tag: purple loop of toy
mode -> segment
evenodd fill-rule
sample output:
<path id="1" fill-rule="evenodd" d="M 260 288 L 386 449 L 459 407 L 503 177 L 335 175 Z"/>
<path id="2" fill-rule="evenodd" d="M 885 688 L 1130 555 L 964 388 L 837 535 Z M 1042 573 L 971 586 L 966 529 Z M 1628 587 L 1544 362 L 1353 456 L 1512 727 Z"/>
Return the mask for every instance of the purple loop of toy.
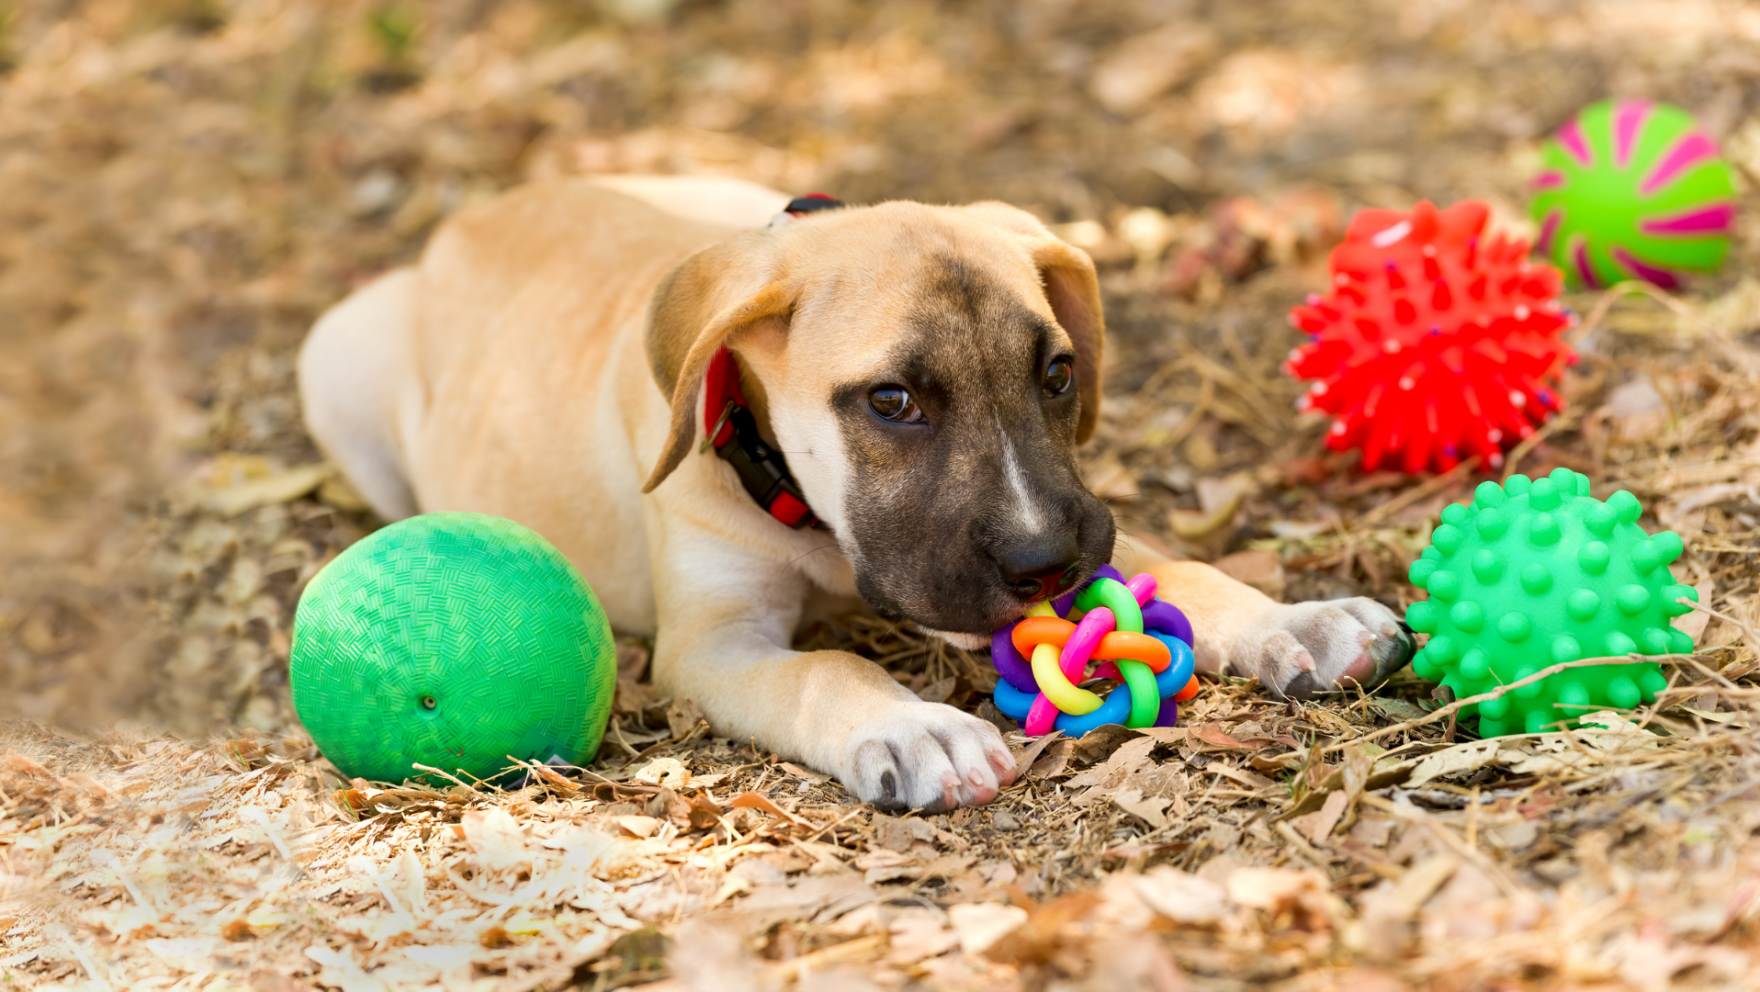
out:
<path id="1" fill-rule="evenodd" d="M 1164 697 L 1154 725 L 1158 727 L 1172 727 L 1177 725 L 1178 715 L 1178 702 L 1172 697 Z"/>
<path id="2" fill-rule="evenodd" d="M 1038 687 L 1032 672 L 1030 662 L 1021 655 L 1012 643 L 1012 633 L 1014 625 L 1010 624 L 994 632 L 992 639 L 992 660 L 1000 676 L 1021 692 L 1038 693 Z"/>
<path id="3" fill-rule="evenodd" d="M 1052 601 L 1052 607 L 1056 614 L 1061 617 L 1067 615 L 1074 603 L 1076 597 L 1083 588 L 1100 578 L 1111 578 L 1123 583 L 1126 578 L 1109 564 L 1102 564 L 1090 578 Z"/>
<path id="4" fill-rule="evenodd" d="M 1185 642 L 1188 647 L 1195 647 L 1193 630 L 1190 622 L 1180 609 L 1164 600 L 1151 600 L 1142 607 L 1144 627 L 1145 631 L 1153 631 L 1175 637 Z"/>

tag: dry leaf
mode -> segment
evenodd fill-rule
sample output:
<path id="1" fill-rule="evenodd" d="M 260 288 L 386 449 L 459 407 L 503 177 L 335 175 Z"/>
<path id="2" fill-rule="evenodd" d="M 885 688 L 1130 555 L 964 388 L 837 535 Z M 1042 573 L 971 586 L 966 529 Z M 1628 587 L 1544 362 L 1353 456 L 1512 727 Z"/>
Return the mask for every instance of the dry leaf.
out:
<path id="1" fill-rule="evenodd" d="M 1167 825 L 1169 821 L 1164 811 L 1173 801 L 1167 798 L 1145 798 L 1139 789 L 1127 788 L 1121 790 L 1112 797 L 1112 802 L 1121 809 L 1141 819 L 1153 829 L 1158 829 Z"/>
<path id="2" fill-rule="evenodd" d="M 1711 616 L 1703 611 L 1694 610 L 1673 619 L 1672 623 L 1674 627 L 1681 630 L 1693 638 L 1696 646 L 1704 647 L 1703 638 Z M 1710 605 L 1715 593 L 1715 582 L 1709 578 L 1693 585 L 1698 597 L 1698 603 Z"/>
<path id="3" fill-rule="evenodd" d="M 729 807 L 761 810 L 781 818 L 792 825 L 801 826 L 811 826 L 803 820 L 784 810 L 763 794 L 752 792 L 745 792 L 734 797 L 728 802 Z"/>
<path id="4" fill-rule="evenodd" d="M 1286 583 L 1285 573 L 1276 551 L 1243 551 L 1218 559 L 1213 564 L 1219 571 L 1266 594 L 1274 599 L 1281 599 Z"/>
<path id="5" fill-rule="evenodd" d="M 1308 893 L 1326 891 L 1331 887 L 1324 876 L 1311 870 L 1246 867 L 1237 869 L 1228 876 L 1226 887 L 1229 898 L 1233 903 L 1252 908 L 1273 910 L 1295 903 Z"/>
<path id="6" fill-rule="evenodd" d="M 1149 752 L 1159 743 L 1151 737 L 1136 737 L 1120 745 L 1105 762 L 1088 769 L 1068 781 L 1067 788 L 1072 790 L 1086 787 L 1109 788 L 1118 784 L 1133 770 L 1146 764 L 1149 759 Z"/>
<path id="7" fill-rule="evenodd" d="M 1324 846 L 1351 803 L 1346 791 L 1336 791 L 1328 794 L 1320 810 L 1308 816 L 1313 817 L 1306 829 L 1307 835 L 1311 842 L 1318 846 Z"/>
<path id="8" fill-rule="evenodd" d="M 706 722 L 706 717 L 701 707 L 693 701 L 686 699 L 674 700 L 667 709 L 666 717 L 671 735 L 675 738 L 682 738 L 702 723 Z"/>
<path id="9" fill-rule="evenodd" d="M 476 855 L 479 864 L 489 871 L 499 871 L 525 864 L 529 859 L 525 837 L 518 824 L 505 809 L 497 807 L 486 811 L 471 810 L 463 815 L 460 822 L 467 843 Z"/>
<path id="10" fill-rule="evenodd" d="M 1501 740 L 1493 738 L 1453 746 L 1418 759 L 1403 784 L 1407 788 L 1416 789 L 1441 776 L 1476 770 L 1496 761 Z"/>
<path id="11" fill-rule="evenodd" d="M 1396 881 L 1385 881 L 1365 895 L 1363 902 L 1363 922 L 1368 943 L 1364 951 L 1372 960 L 1391 961 L 1404 952 L 1410 940 L 1410 924 L 1424 904 L 1459 867 L 1460 861 L 1451 854 L 1435 854 L 1416 865 Z"/>
<path id="12" fill-rule="evenodd" d="M 654 817 L 642 815 L 622 815 L 613 817 L 613 821 L 624 831 L 634 837 L 645 838 L 653 836 L 661 826 L 662 821 Z"/>
<path id="13" fill-rule="evenodd" d="M 679 790 L 686 788 L 691 782 L 691 773 L 679 759 L 668 757 L 654 759 L 631 774 L 631 780 L 653 785 Z"/>
<path id="14" fill-rule="evenodd" d="M 1079 987 L 1084 992 L 1118 992 L 1122 990 L 1143 990 L 1147 992 L 1185 992 L 1188 986 L 1176 963 L 1160 940 L 1150 934 L 1108 934 L 1093 945 L 1091 967 Z"/>
<path id="15" fill-rule="evenodd" d="M 981 954 L 1002 937 L 1022 924 L 1028 918 L 1028 912 L 1018 907 L 991 902 L 952 905 L 947 911 L 949 922 L 963 950 L 968 954 Z"/>
<path id="16" fill-rule="evenodd" d="M 1199 926 L 1216 925 L 1230 913 L 1230 906 L 1226 890 L 1214 881 L 1164 865 L 1151 869 L 1135 880 L 1134 888 L 1138 896 L 1153 911 L 1178 923 Z"/>
<path id="17" fill-rule="evenodd" d="M 275 474 L 212 491 L 205 496 L 207 506 L 222 517 L 231 517 L 259 507 L 289 502 L 311 493 L 330 477 L 333 470 L 325 464 L 311 464 L 288 469 Z"/>
<path id="18" fill-rule="evenodd" d="M 0 755 L 0 764 L 4 764 L 7 769 L 18 773 L 31 775 L 39 778 L 52 779 L 56 778 L 47 768 L 38 762 L 22 755 L 10 754 Z"/>
<path id="19" fill-rule="evenodd" d="M 1213 748 L 1228 749 L 1254 750 L 1265 747 L 1268 741 L 1247 742 L 1232 737 L 1215 724 L 1201 724 L 1188 729 L 1189 735 Z"/>
<path id="20" fill-rule="evenodd" d="M 906 965 L 914 964 L 926 958 L 944 953 L 960 945 L 961 937 L 948 925 L 946 914 L 934 909 L 914 906 L 901 909 L 888 926 L 890 937 L 887 959 L 895 964 Z"/>

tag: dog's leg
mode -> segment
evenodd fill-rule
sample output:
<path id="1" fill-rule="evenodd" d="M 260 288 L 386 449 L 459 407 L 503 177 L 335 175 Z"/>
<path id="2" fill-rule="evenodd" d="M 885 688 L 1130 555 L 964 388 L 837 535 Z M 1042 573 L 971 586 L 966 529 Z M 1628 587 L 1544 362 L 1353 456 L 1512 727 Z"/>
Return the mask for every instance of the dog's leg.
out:
<path id="1" fill-rule="evenodd" d="M 788 647 L 808 591 L 806 579 L 718 538 L 701 533 L 689 541 L 690 554 L 656 555 L 656 590 L 660 614 L 654 661 L 655 682 L 666 692 L 701 705 L 718 735 L 745 741 L 834 774 L 858 799 L 891 809 L 919 808 L 934 811 L 987 802 L 1014 780 L 1014 759 L 991 724 L 944 704 L 923 702 L 873 662 L 842 651 L 797 652 Z"/>
<path id="2" fill-rule="evenodd" d="M 1411 633 L 1387 607 L 1367 597 L 1286 605 L 1204 563 L 1168 561 L 1120 538 L 1120 569 L 1147 572 L 1158 580 L 1160 597 L 1180 607 L 1193 624 L 1199 668 L 1255 676 L 1276 695 L 1300 698 L 1342 684 L 1354 683 L 1369 687 L 1379 683 L 1410 660 L 1415 646 Z"/>
<path id="3" fill-rule="evenodd" d="M 302 346 L 298 361 L 298 382 L 305 423 L 320 447 L 382 518 L 393 521 L 417 513 L 417 504 L 401 463 L 399 438 L 411 424 L 398 422 L 421 414 L 407 399 L 412 371 L 411 344 L 419 277 L 413 268 L 393 271 L 345 299 L 320 317 Z"/>

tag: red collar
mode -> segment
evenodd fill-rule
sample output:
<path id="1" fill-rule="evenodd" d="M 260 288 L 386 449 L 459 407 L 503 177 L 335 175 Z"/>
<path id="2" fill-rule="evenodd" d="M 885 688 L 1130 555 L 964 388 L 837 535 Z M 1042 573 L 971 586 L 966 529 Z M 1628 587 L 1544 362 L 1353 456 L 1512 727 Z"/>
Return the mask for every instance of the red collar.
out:
<path id="1" fill-rule="evenodd" d="M 782 454 L 765 443 L 759 435 L 756 422 L 741 388 L 739 363 L 724 345 L 713 355 L 707 372 L 704 414 L 705 450 L 712 446 L 717 455 L 730 463 L 750 496 L 774 518 L 792 528 L 822 526 L 810 509 Z"/>
<path id="2" fill-rule="evenodd" d="M 704 413 L 705 451 L 712 447 L 718 455 L 732 465 L 749 495 L 774 518 L 792 528 L 816 527 L 823 529 L 825 525 L 813 514 L 782 453 L 768 446 L 762 439 L 741 387 L 739 363 L 724 345 L 713 355 L 706 376 Z M 812 193 L 791 201 L 772 224 L 812 212 L 843 207 L 843 203 L 823 193 Z"/>

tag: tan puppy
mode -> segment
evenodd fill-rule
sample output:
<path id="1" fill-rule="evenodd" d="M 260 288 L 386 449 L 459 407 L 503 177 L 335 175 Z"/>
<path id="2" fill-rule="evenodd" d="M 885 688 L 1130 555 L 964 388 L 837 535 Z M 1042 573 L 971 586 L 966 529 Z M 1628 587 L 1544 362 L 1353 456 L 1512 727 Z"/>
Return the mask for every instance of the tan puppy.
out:
<path id="1" fill-rule="evenodd" d="M 866 802 L 936 810 L 988 801 L 1014 778 L 1012 758 L 992 725 L 948 706 L 922 702 L 876 665 L 847 652 L 790 650 L 810 599 L 859 596 L 882 615 L 905 617 L 967 646 L 1114 556 L 1113 515 L 1081 485 L 1073 452 L 1098 422 L 1103 323 L 1093 264 L 1024 212 L 995 202 L 949 208 L 900 202 L 812 213 L 757 231 L 787 198 L 728 181 L 628 180 L 535 184 L 460 213 L 437 232 L 418 265 L 389 274 L 333 308 L 317 324 L 299 359 L 306 420 L 320 445 L 387 520 L 438 509 L 510 516 L 544 534 L 580 567 L 620 631 L 655 634 L 654 678 L 664 691 L 699 702 L 718 732 L 829 771 Z M 1367 599 L 1283 606 L 1203 565 L 1136 560 L 1195 621 L 1202 667 L 1254 673 L 1277 693 L 1302 694 L 1346 678 L 1370 683 L 1408 660 L 1412 643 L 1387 609 Z M 723 344 L 737 356 L 754 416 L 827 529 L 791 529 L 759 508 L 724 459 L 700 452 L 705 369 Z"/>

